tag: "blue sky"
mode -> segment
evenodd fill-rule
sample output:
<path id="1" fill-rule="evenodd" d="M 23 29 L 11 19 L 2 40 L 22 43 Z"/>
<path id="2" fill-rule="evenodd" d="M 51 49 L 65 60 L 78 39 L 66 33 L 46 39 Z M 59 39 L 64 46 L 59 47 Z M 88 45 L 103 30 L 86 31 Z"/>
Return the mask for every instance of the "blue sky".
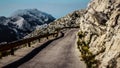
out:
<path id="1" fill-rule="evenodd" d="M 39 10 L 50 14 L 57 18 L 61 17 L 75 10 L 81 9 L 86 7 L 88 3 L 90 0 L 0 0 L 0 16 L 9 16 L 14 12 L 19 9 L 28 9 L 37 8 Z"/>

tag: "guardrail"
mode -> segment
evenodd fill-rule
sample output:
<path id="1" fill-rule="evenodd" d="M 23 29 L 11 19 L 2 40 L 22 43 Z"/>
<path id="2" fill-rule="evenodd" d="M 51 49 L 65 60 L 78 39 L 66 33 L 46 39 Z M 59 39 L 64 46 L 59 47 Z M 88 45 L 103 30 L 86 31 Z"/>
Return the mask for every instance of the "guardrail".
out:
<path id="1" fill-rule="evenodd" d="M 61 30 L 65 29 L 76 28 L 81 28 L 78 26 L 74 26 L 76 27 L 68 27 L 58 28 L 55 30 L 59 32 Z"/>
<path id="2" fill-rule="evenodd" d="M 40 40 L 40 38 L 46 38 L 44 37 L 49 38 L 47 37 L 54 35 L 52 36 L 57 36 L 59 34 L 57 33 L 53 33 L 49 34 L 41 35 L 29 38 L 23 39 L 9 43 L 3 44 L 0 45 L 0 51 L 1 53 L 6 51 L 10 50 L 11 55 L 14 55 L 14 48 L 15 48 L 24 44 L 28 44 L 29 47 L 31 47 L 30 41 L 31 42 L 37 40 L 41 41 Z"/>
<path id="3" fill-rule="evenodd" d="M 45 36 L 48 40 L 48 37 L 53 35 L 53 36 L 57 37 L 59 32 L 60 32 L 60 30 L 68 28 L 80 28 L 78 27 L 63 27 L 65 28 L 60 28 L 56 29 L 57 33 L 46 34 L 33 37 L 29 38 L 23 39 L 9 43 L 3 44 L 0 45 L 0 52 L 1 54 L 0 54 L 0 58 L 3 56 L 1 55 L 3 52 L 4 54 L 4 52 L 9 50 L 11 52 L 8 52 L 12 55 L 14 55 L 14 51 L 15 49 L 14 48 L 21 46 L 24 44 L 28 44 L 29 47 L 31 47 L 31 44 L 29 44 L 33 41 L 38 40 L 40 41 L 40 38 L 45 38 Z"/>

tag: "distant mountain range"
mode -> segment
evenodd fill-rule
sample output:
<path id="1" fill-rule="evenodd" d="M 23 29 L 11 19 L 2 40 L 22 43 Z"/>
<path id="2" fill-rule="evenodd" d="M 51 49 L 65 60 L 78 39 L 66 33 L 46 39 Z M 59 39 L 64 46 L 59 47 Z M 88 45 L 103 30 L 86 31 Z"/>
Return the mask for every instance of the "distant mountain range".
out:
<path id="1" fill-rule="evenodd" d="M 39 26 L 43 25 L 44 24 L 48 24 L 53 21 L 55 20 L 55 18 L 49 14 L 46 13 L 38 10 L 36 9 L 25 9 L 23 10 L 19 10 L 13 13 L 11 17 L 7 17 L 1 16 L 0 19 L 0 43 L 3 42 L 9 42 L 17 40 L 22 38 L 33 31 Z"/>

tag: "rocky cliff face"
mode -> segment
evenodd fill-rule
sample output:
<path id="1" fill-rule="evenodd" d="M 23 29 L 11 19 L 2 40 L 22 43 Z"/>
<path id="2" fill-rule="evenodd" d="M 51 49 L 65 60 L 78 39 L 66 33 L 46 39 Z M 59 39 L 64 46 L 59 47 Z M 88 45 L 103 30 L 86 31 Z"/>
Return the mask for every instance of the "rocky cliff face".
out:
<path id="1" fill-rule="evenodd" d="M 120 66 L 120 0 L 93 0 L 89 3 L 88 7 L 82 15 L 77 22 L 81 23 L 80 24 L 80 29 L 78 33 L 78 47 L 81 53 L 81 56 L 88 66 L 88 68 L 119 68 Z"/>

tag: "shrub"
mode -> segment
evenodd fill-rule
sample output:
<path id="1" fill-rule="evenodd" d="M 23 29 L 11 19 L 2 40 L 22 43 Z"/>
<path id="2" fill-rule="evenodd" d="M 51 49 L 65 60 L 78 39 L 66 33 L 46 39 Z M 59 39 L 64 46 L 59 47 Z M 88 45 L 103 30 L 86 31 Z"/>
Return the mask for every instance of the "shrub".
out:
<path id="1" fill-rule="evenodd" d="M 95 60 L 95 55 L 92 54 L 89 50 L 89 42 L 87 41 L 82 40 L 82 38 L 80 38 L 80 34 L 83 38 L 83 36 L 80 31 L 78 34 L 79 37 L 77 42 L 78 48 L 81 53 L 81 56 L 83 60 L 84 60 L 87 65 L 87 68 L 97 68 L 98 64 L 97 66 L 98 60 Z"/>

